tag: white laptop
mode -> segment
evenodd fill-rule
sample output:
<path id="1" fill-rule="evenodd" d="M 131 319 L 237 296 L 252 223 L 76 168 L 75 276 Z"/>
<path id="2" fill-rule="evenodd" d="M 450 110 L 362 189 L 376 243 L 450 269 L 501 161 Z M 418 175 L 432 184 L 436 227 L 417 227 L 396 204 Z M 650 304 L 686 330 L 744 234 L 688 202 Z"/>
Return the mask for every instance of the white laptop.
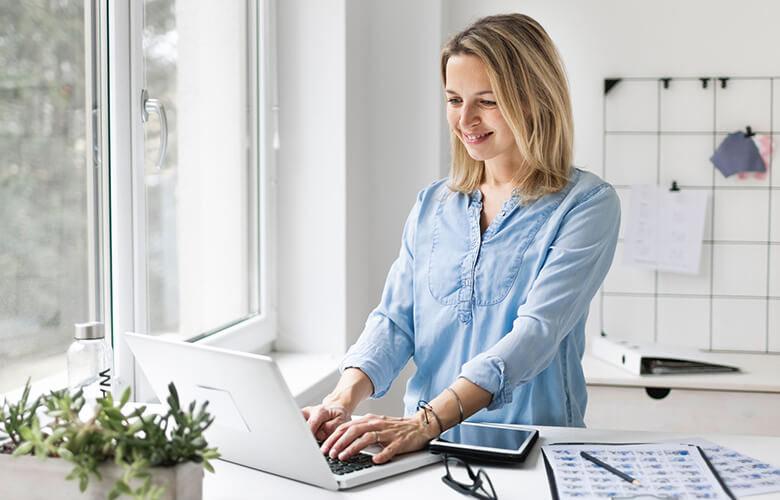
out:
<path id="1" fill-rule="evenodd" d="M 423 450 L 398 456 L 385 464 L 376 465 L 364 454 L 354 460 L 358 465 L 334 464 L 335 473 L 309 429 L 275 362 L 270 357 L 126 332 L 125 338 L 159 400 L 163 403 L 169 394 L 168 383 L 174 382 L 183 405 L 193 401 L 209 401 L 208 411 L 216 418 L 206 434 L 209 445 L 218 447 L 221 459 L 299 481 L 333 490 L 349 488 L 417 468 L 442 460 L 438 455 Z"/>

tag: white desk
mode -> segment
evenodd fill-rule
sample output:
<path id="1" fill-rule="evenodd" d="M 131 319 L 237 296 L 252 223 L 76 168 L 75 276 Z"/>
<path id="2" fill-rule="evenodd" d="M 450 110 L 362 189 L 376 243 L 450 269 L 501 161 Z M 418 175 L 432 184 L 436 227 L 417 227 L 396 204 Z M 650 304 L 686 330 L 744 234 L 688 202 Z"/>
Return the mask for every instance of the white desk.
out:
<path id="1" fill-rule="evenodd" d="M 279 499 L 337 499 L 404 500 L 416 498 L 437 499 L 467 499 L 447 486 L 440 479 L 444 472 L 442 465 L 437 464 L 356 488 L 339 492 L 333 492 L 217 460 L 215 464 L 216 474 L 206 473 L 204 484 L 204 500 Z M 540 438 L 525 463 L 518 466 L 482 466 L 489 474 L 500 500 L 524 499 L 541 500 L 551 498 L 539 446 L 547 443 L 573 441 L 616 442 L 637 442 L 679 438 L 702 437 L 750 456 L 780 466 L 780 437 L 746 436 L 722 434 L 684 434 L 626 431 L 614 431 L 574 428 L 540 427 Z M 754 496 L 749 499 L 780 499 L 780 493 L 769 495 Z"/>

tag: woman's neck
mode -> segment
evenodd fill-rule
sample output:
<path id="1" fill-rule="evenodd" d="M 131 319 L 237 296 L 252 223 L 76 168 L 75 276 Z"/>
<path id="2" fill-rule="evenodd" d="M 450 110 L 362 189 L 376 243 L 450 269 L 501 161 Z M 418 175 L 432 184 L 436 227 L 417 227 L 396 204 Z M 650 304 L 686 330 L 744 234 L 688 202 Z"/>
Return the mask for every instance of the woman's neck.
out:
<path id="1" fill-rule="evenodd" d="M 510 190 L 514 188 L 520 166 L 517 161 L 502 161 L 498 159 L 485 161 L 484 175 L 481 182 L 481 189 L 489 189 L 495 191 Z"/>

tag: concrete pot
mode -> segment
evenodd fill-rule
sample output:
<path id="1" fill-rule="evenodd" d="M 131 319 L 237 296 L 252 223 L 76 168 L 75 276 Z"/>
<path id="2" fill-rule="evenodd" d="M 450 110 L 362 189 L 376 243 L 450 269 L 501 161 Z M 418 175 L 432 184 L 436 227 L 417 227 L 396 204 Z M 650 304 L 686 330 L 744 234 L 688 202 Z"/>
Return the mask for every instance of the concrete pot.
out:
<path id="1" fill-rule="evenodd" d="M 80 492 L 78 480 L 66 480 L 65 477 L 73 470 L 73 464 L 58 458 L 38 459 L 32 456 L 13 457 L 12 455 L 0 453 L 0 498 L 19 500 L 105 500 L 117 481 L 123 473 L 123 469 L 112 463 L 101 464 L 98 468 L 103 480 L 97 480 L 94 476 L 90 476 L 88 486 L 85 492 Z M 172 467 L 157 467 L 150 469 L 153 484 L 166 488 L 160 500 L 202 500 L 203 466 L 199 463 L 188 462 Z M 143 483 L 139 482 L 129 484 L 134 489 Z M 126 494 L 118 498 L 129 498 Z"/>

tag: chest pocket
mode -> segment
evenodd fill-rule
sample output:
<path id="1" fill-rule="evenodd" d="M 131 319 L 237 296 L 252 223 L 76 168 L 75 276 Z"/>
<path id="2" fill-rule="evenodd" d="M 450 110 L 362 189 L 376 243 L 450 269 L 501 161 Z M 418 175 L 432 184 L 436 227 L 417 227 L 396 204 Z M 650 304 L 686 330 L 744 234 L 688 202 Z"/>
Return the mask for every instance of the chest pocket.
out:
<path id="1" fill-rule="evenodd" d="M 434 223 L 428 273 L 428 285 L 431 295 L 442 305 L 469 305 L 489 306 L 503 301 L 516 282 L 528 248 L 560 202 L 560 197 L 552 195 L 551 199 L 541 199 L 529 206 L 516 208 L 502 223 L 496 231 L 487 231 L 488 237 L 482 241 L 479 226 L 479 212 L 477 208 L 445 203 L 439 206 Z"/>

